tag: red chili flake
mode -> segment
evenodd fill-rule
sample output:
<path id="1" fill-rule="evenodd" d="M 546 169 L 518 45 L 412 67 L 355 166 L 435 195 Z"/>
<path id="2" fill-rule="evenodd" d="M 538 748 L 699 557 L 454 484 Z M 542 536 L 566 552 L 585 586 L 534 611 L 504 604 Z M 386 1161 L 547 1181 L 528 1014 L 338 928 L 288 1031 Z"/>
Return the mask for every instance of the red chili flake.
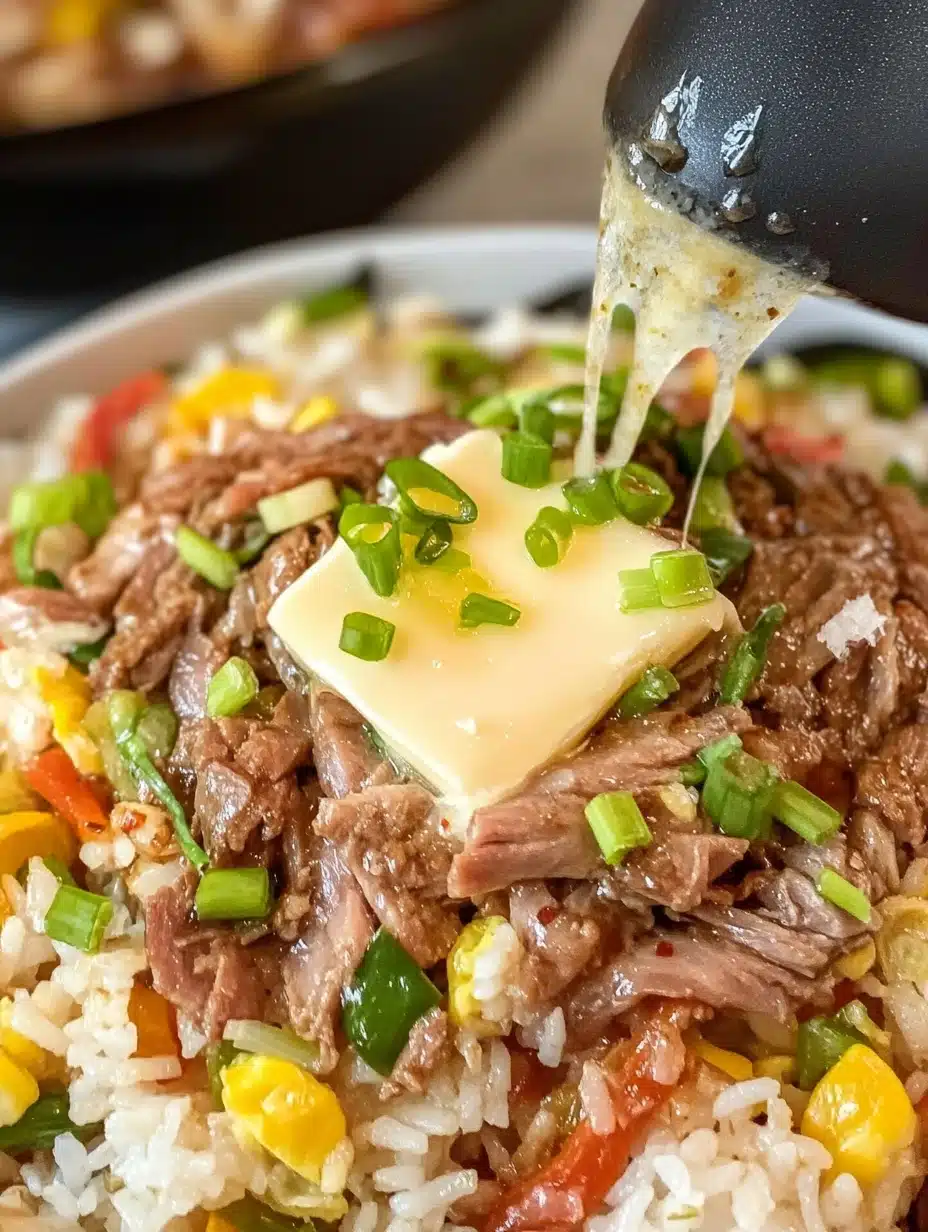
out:
<path id="1" fill-rule="evenodd" d="M 550 905 L 546 905 L 540 909 L 537 915 L 537 919 L 542 926 L 548 926 L 557 918 L 559 911 L 557 907 Z"/>
<path id="2" fill-rule="evenodd" d="M 665 940 L 659 940 L 656 946 L 656 953 L 658 957 L 667 958 L 674 956 L 674 948 L 673 944 Z"/>
<path id="3" fill-rule="evenodd" d="M 442 818 L 440 822 L 441 828 L 446 831 L 450 829 L 451 825 L 449 818 Z"/>

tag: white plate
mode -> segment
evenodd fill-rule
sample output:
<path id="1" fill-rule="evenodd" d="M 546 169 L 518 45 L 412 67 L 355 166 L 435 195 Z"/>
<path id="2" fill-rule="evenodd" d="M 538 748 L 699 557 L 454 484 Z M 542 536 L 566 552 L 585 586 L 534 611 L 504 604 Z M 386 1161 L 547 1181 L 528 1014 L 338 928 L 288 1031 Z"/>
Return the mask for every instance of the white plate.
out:
<path id="1" fill-rule="evenodd" d="M 0 431 L 4 436 L 30 432 L 60 395 L 80 392 L 99 393 L 141 368 L 183 359 L 201 342 L 222 338 L 235 325 L 255 318 L 274 301 L 322 287 L 349 275 L 360 263 L 374 263 L 387 295 L 415 291 L 433 292 L 458 311 L 481 311 L 549 293 L 592 276 L 596 232 L 584 227 L 516 227 L 473 229 L 366 230 L 277 246 L 213 264 L 119 301 L 32 348 L 0 369 Z M 786 349 L 800 343 L 846 340 L 894 348 L 928 365 L 928 329 L 838 300 L 809 297 L 778 329 L 763 349 Z"/>

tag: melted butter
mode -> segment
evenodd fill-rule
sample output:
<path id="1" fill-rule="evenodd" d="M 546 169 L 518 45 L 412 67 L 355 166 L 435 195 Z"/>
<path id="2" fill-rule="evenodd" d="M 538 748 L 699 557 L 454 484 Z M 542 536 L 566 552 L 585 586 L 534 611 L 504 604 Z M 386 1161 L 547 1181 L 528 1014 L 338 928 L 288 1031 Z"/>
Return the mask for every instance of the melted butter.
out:
<path id="1" fill-rule="evenodd" d="M 709 347 L 717 356 L 718 374 L 705 434 L 702 464 L 692 493 L 695 498 L 705 464 L 731 415 L 736 375 L 755 349 L 813 284 L 796 272 L 770 264 L 710 232 L 644 194 L 613 152 L 607 162 L 602 200 L 597 265 L 587 349 L 583 428 L 574 458 L 577 474 L 591 474 L 595 468 L 596 408 L 610 337 L 612 315 L 617 305 L 626 303 L 636 311 L 635 352 L 622 406 L 603 465 L 621 467 L 630 460 L 650 404 L 673 368 L 694 348 Z"/>

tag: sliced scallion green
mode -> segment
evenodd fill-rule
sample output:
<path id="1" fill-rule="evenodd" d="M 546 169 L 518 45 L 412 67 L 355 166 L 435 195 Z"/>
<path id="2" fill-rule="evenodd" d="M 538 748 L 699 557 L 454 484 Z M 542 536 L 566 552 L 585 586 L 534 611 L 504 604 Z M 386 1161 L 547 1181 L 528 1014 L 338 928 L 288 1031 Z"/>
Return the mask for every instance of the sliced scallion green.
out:
<path id="1" fill-rule="evenodd" d="M 290 1061 L 307 1069 L 313 1069 L 318 1061 L 320 1053 L 319 1045 L 315 1041 L 303 1039 L 290 1029 L 273 1026 L 257 1020 L 232 1019 L 226 1023 L 223 1033 L 224 1040 L 231 1042 L 240 1051 L 270 1056 Z"/>
<path id="2" fill-rule="evenodd" d="M 699 552 L 692 549 L 679 549 L 655 554 L 651 559 L 651 567 L 661 604 L 669 609 L 700 604 L 710 601 L 715 594 L 705 557 Z"/>
<path id="3" fill-rule="evenodd" d="M 715 761 L 724 759 L 734 752 L 742 749 L 742 741 L 736 734 L 731 733 L 698 751 L 696 755 L 698 762 L 708 770 Z"/>
<path id="4" fill-rule="evenodd" d="M 16 531 L 12 543 L 12 560 L 17 580 L 25 586 L 34 586 L 49 589 L 61 589 L 61 583 L 57 575 L 49 570 L 37 570 L 34 563 L 35 546 L 40 532 L 40 527 Z"/>
<path id="5" fill-rule="evenodd" d="M 136 731 L 151 757 L 163 761 L 169 757 L 175 745 L 179 728 L 178 717 L 167 703 L 153 703 L 145 707 L 137 722 Z"/>
<path id="6" fill-rule="evenodd" d="M 585 366 L 586 358 L 586 350 L 582 345 L 561 343 L 544 344 L 540 349 L 543 354 L 555 362 L 575 365 L 581 367 Z"/>
<path id="7" fill-rule="evenodd" d="M 611 472 L 610 481 L 614 498 L 620 514 L 632 522 L 639 525 L 660 521 L 671 509 L 674 499 L 672 490 L 660 475 L 650 468 L 632 461 L 625 466 Z"/>
<path id="8" fill-rule="evenodd" d="M 620 791 L 597 795 L 586 805 L 585 815 L 607 865 L 613 866 L 621 864 L 631 850 L 648 846 L 652 841 L 652 835 L 631 791 Z"/>
<path id="9" fill-rule="evenodd" d="M 745 460 L 742 448 L 730 430 L 726 427 L 708 460 L 705 474 L 718 477 L 724 477 L 731 471 L 741 466 Z M 705 424 L 692 427 L 679 428 L 676 433 L 677 452 L 682 466 L 689 475 L 695 476 L 701 466 Z"/>
<path id="10" fill-rule="evenodd" d="M 679 685 L 673 674 L 664 666 L 657 665 L 648 668 L 621 698 L 616 708 L 617 714 L 622 718 L 640 717 L 651 712 L 679 690 Z"/>
<path id="11" fill-rule="evenodd" d="M 362 493 L 350 485 L 344 483 L 339 492 L 339 503 L 342 510 L 350 504 L 363 503 L 364 499 Z"/>
<path id="12" fill-rule="evenodd" d="M 401 508 L 411 516 L 429 520 L 437 517 L 454 524 L 469 524 L 476 520 L 478 512 L 475 502 L 448 476 L 421 458 L 401 458 L 392 460 L 386 464 L 385 473 L 399 491 Z"/>
<path id="13" fill-rule="evenodd" d="M 182 526 L 175 532 L 175 544 L 179 557 L 195 572 L 217 589 L 227 591 L 233 587 L 241 570 L 234 554 L 221 548 L 210 540 L 189 527 Z"/>
<path id="14" fill-rule="evenodd" d="M 306 297 L 300 301 L 300 314 L 303 325 L 315 325 L 331 321 L 348 315 L 359 310 L 368 304 L 369 294 L 365 278 L 338 286 L 333 286 Z"/>
<path id="15" fill-rule="evenodd" d="M 448 337 L 435 340 L 426 346 L 423 356 L 430 384 L 435 388 L 460 395 L 482 391 L 475 388 L 479 383 L 483 390 L 498 384 L 505 370 L 505 365 L 493 356 L 475 346 L 466 338 Z"/>
<path id="16" fill-rule="evenodd" d="M 556 428 L 556 416 L 542 400 L 529 400 L 523 403 L 519 411 L 519 427 L 522 432 L 539 437 L 549 445 L 553 444 Z"/>
<path id="17" fill-rule="evenodd" d="M 506 430 L 515 428 L 518 423 L 518 414 L 510 395 L 501 393 L 478 399 L 466 409 L 466 417 L 476 428 L 496 428 Z"/>
<path id="18" fill-rule="evenodd" d="M 573 533 L 573 527 L 570 517 L 563 511 L 552 506 L 546 506 L 541 509 L 533 522 L 525 532 L 525 542 L 528 552 L 535 564 L 542 568 L 549 568 L 557 565 L 567 552 Z"/>
<path id="19" fill-rule="evenodd" d="M 502 441 L 502 458 L 501 473 L 506 480 L 520 486 L 533 489 L 541 487 L 549 482 L 553 452 L 552 445 L 540 437 L 526 432 L 513 432 L 505 435 Z"/>
<path id="20" fill-rule="evenodd" d="M 223 1220 L 229 1224 L 238 1232 L 314 1232 L 314 1226 L 312 1222 L 284 1215 L 262 1203 L 249 1194 L 243 1198 L 222 1208 L 221 1215 Z"/>
<path id="21" fill-rule="evenodd" d="M 618 304 L 613 311 L 612 322 L 612 330 L 615 332 L 634 332 L 636 323 L 636 319 L 634 311 L 627 305 L 623 304 Z"/>
<path id="22" fill-rule="evenodd" d="M 244 659 L 238 656 L 233 656 L 225 662 L 211 678 L 208 686 L 207 699 L 207 714 L 210 718 L 229 717 L 236 715 L 257 696 L 259 689 L 259 682 L 252 666 Z"/>
<path id="23" fill-rule="evenodd" d="M 12 489 L 8 518 L 11 530 L 40 529 L 69 522 L 75 523 L 92 539 L 99 537 L 116 512 L 116 503 L 111 481 L 106 473 L 101 471 L 87 471 L 68 475 L 56 480 L 27 482 Z"/>
<path id="24" fill-rule="evenodd" d="M 783 604 L 777 603 L 765 608 L 758 617 L 752 629 L 741 637 L 723 672 L 719 689 L 720 700 L 725 704 L 736 704 L 744 700 L 763 671 L 766 661 L 770 640 L 784 619 L 786 610 Z"/>
<path id="25" fill-rule="evenodd" d="M 44 926 L 46 934 L 52 940 L 70 945 L 86 953 L 96 953 L 113 914 L 113 906 L 111 900 L 103 896 L 94 894 L 70 884 L 60 884 L 45 917 Z"/>
<path id="26" fill-rule="evenodd" d="M 706 475 L 701 482 L 696 496 L 692 521 L 692 527 L 695 533 L 701 535 L 708 530 L 720 527 L 732 533 L 737 524 L 733 503 L 724 478 L 717 476 Z"/>
<path id="27" fill-rule="evenodd" d="M 820 871 L 816 880 L 816 888 L 821 897 L 866 925 L 871 917 L 871 905 L 866 895 L 846 879 L 829 867 L 825 867 Z"/>
<path id="28" fill-rule="evenodd" d="M 809 843 L 820 845 L 837 833 L 841 826 L 843 818 L 838 811 L 797 782 L 785 781 L 778 784 L 773 800 L 773 816 Z"/>
<path id="29" fill-rule="evenodd" d="M 437 519 L 423 532 L 414 550 L 415 560 L 422 565 L 435 565 L 452 546 L 452 532 L 449 523 L 441 519 Z"/>
<path id="30" fill-rule="evenodd" d="M 461 628 L 472 629 L 487 624 L 510 627 L 517 624 L 521 616 L 520 608 L 503 601 L 478 593 L 474 592 L 467 595 L 460 605 L 459 620 Z"/>
<path id="31" fill-rule="evenodd" d="M 253 518 L 248 521 L 244 527 L 241 545 L 232 551 L 237 563 L 241 566 L 249 564 L 258 558 L 272 538 L 260 518 Z"/>
<path id="32" fill-rule="evenodd" d="M 796 1056 L 799 1088 L 805 1091 L 811 1091 L 825 1074 L 836 1064 L 850 1047 L 863 1041 L 858 1034 L 839 1025 L 835 1019 L 817 1016 L 800 1023 L 798 1027 Z"/>
<path id="33" fill-rule="evenodd" d="M 739 750 L 729 753 L 727 757 L 714 759 L 708 766 L 701 797 L 703 806 L 715 825 L 726 835 L 752 840 L 767 837 L 770 827 L 772 800 L 778 777 L 770 765 Z"/>
<path id="34" fill-rule="evenodd" d="M 698 787 L 704 782 L 706 775 L 705 767 L 699 761 L 694 761 L 683 764 L 680 768 L 679 775 L 681 784 L 687 787 Z"/>
<path id="35" fill-rule="evenodd" d="M 257 510 L 269 534 L 276 534 L 295 526 L 315 520 L 340 507 L 340 501 L 331 480 L 327 478 L 315 478 L 289 490 L 258 500 Z"/>
<path id="36" fill-rule="evenodd" d="M 714 527 L 700 532 L 700 546 L 706 558 L 712 580 L 716 586 L 720 585 L 736 570 L 746 563 L 753 551 L 753 543 L 749 537 L 727 530 L 723 527 Z"/>
<path id="37" fill-rule="evenodd" d="M 666 442 L 672 437 L 676 426 L 676 421 L 673 415 L 657 402 L 652 402 L 649 406 L 639 440 L 642 443 L 657 441 L 658 442 Z"/>
<path id="38" fill-rule="evenodd" d="M 663 606 L 652 569 L 643 569 L 621 570 L 619 574 L 620 592 L 620 609 L 624 614 Z"/>
<path id="39" fill-rule="evenodd" d="M 71 1120 L 69 1112 L 70 1106 L 68 1093 L 42 1095 L 14 1124 L 0 1127 L 0 1150 L 13 1155 L 32 1150 L 52 1150 L 59 1135 L 72 1134 L 81 1142 L 98 1135 L 101 1128 L 98 1124 L 77 1125 Z"/>
<path id="40" fill-rule="evenodd" d="M 384 506 L 362 502 L 350 504 L 344 508 L 339 520 L 339 532 L 351 549 L 359 566 L 376 594 L 387 598 L 394 593 L 398 581 L 402 558 L 402 549 L 396 512 Z"/>
<path id="41" fill-rule="evenodd" d="M 264 867 L 210 869 L 204 873 L 197 887 L 194 903 L 198 919 L 203 920 L 239 920 L 260 919 L 267 916 L 271 908 L 272 897 L 269 870 Z"/>
<path id="42" fill-rule="evenodd" d="M 386 658 L 392 645 L 396 629 L 395 625 L 390 622 L 371 614 L 362 612 L 351 612 L 344 617 L 339 643 L 339 647 L 342 651 L 360 659 L 370 662 L 380 661 Z"/>
<path id="43" fill-rule="evenodd" d="M 591 476 L 575 477 L 562 484 L 562 490 L 573 518 L 579 524 L 591 526 L 603 525 L 615 519 L 619 513 L 609 480 L 605 473 L 601 472 Z"/>

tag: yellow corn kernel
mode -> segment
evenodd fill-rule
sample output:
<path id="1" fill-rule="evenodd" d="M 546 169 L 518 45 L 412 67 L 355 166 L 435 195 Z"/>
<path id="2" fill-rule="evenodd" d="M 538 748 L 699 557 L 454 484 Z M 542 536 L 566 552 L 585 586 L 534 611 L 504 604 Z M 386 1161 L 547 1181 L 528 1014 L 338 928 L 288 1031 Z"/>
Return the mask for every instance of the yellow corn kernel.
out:
<path id="1" fill-rule="evenodd" d="M 33 792 L 20 772 L 15 767 L 9 766 L 0 770 L 0 815 L 13 812 L 31 810 L 36 808 L 39 802 L 38 796 Z"/>
<path id="2" fill-rule="evenodd" d="M 29 1073 L 38 1081 L 43 1081 L 60 1073 L 62 1069 L 61 1060 L 43 1049 L 12 1027 L 13 1002 L 10 997 L 0 998 L 0 1048 L 10 1059 Z"/>
<path id="3" fill-rule="evenodd" d="M 279 382 L 274 374 L 266 370 L 234 367 L 226 367 L 208 376 L 193 390 L 177 398 L 171 405 L 168 420 L 168 431 L 175 435 L 205 430 L 213 417 L 248 417 L 256 397 L 278 398 L 280 391 Z"/>
<path id="4" fill-rule="evenodd" d="M 37 668 L 35 672 L 36 685 L 51 714 L 54 737 L 66 752 L 82 775 L 99 775 L 104 771 L 101 755 L 95 743 L 83 729 L 82 721 L 93 698 L 87 678 L 69 664 L 61 676 L 45 668 Z"/>
<path id="5" fill-rule="evenodd" d="M 220 1212 L 210 1212 L 207 1222 L 205 1232 L 238 1232 L 235 1226 L 223 1217 Z"/>
<path id="6" fill-rule="evenodd" d="M 711 395 L 716 387 L 718 370 L 717 360 L 714 352 L 708 349 L 701 349 L 696 357 L 688 362 L 687 369 L 690 380 L 690 393 L 707 397 Z"/>
<path id="7" fill-rule="evenodd" d="M 223 1105 L 238 1126 L 305 1180 L 319 1183 L 324 1160 L 346 1135 L 346 1121 L 335 1092 L 293 1062 L 262 1055 L 253 1055 L 222 1070 Z"/>
<path id="8" fill-rule="evenodd" d="M 480 1001 L 474 996 L 473 989 L 476 960 L 490 950 L 500 927 L 509 925 L 503 917 L 491 916 L 472 920 L 461 932 L 447 959 L 447 969 L 449 996 L 449 1014 L 455 1024 L 481 1036 L 499 1035 L 503 1033 L 503 1024 L 483 1019 Z"/>
<path id="9" fill-rule="evenodd" d="M 702 1059 L 723 1072 L 738 1082 L 750 1079 L 754 1073 L 754 1067 L 750 1059 L 733 1051 L 721 1048 L 704 1039 L 699 1039 L 692 1047 L 692 1051 Z"/>
<path id="10" fill-rule="evenodd" d="M 29 1072 L 14 1061 L 4 1052 L 0 1050 L 0 1126 L 6 1127 L 15 1124 L 29 1108 L 38 1100 L 40 1092 L 35 1078 Z"/>
<path id="11" fill-rule="evenodd" d="M 35 811 L 24 811 L 0 816 L 0 872 L 15 876 L 19 869 L 33 856 L 45 857 L 54 856 L 69 866 L 76 857 L 76 843 L 70 827 L 60 818 L 50 813 Z"/>
<path id="12" fill-rule="evenodd" d="M 758 430 L 766 424 L 768 418 L 764 390 L 760 379 L 752 372 L 743 371 L 736 377 L 733 408 L 734 417 L 750 430 Z"/>
<path id="13" fill-rule="evenodd" d="M 794 1083 L 796 1076 L 796 1063 L 794 1057 L 787 1055 L 773 1055 L 754 1061 L 754 1072 L 757 1077 L 771 1077 L 782 1083 Z"/>
<path id="14" fill-rule="evenodd" d="M 118 0 L 53 0 L 48 10 L 44 30 L 44 40 L 47 47 L 54 48 L 66 47 L 94 40 L 101 33 L 105 20 L 118 6 Z"/>
<path id="15" fill-rule="evenodd" d="M 297 433 L 304 432 L 320 425 L 337 416 L 338 412 L 338 405 L 334 399 L 327 395 L 316 395 L 308 400 L 297 412 L 289 426 L 289 431 Z"/>
<path id="16" fill-rule="evenodd" d="M 833 969 L 838 976 L 854 981 L 862 979 L 872 968 L 876 959 L 876 947 L 873 938 L 868 937 L 861 946 L 836 961 Z"/>
<path id="17" fill-rule="evenodd" d="M 912 1143 L 916 1129 L 916 1115 L 903 1084 L 890 1067 L 869 1047 L 855 1043 L 825 1075 L 813 1090 L 801 1124 L 802 1133 L 821 1142 L 833 1157 L 832 1174 L 849 1171 L 863 1187 L 879 1181 L 893 1162 L 893 1157 Z"/>

